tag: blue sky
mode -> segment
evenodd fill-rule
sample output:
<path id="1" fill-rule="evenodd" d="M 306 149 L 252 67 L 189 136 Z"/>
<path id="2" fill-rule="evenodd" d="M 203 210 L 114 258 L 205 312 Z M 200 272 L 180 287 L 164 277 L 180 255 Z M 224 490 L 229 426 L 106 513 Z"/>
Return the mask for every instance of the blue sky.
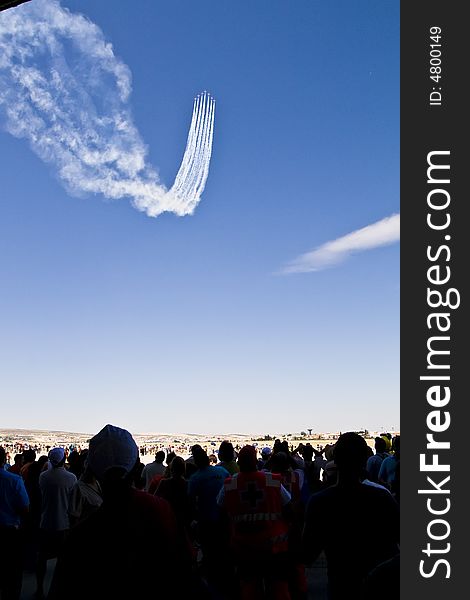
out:
<path id="1" fill-rule="evenodd" d="M 206 188 L 193 215 L 181 216 L 166 212 L 154 219 L 132 207 L 128 199 L 110 200 L 99 194 L 70 195 L 51 164 L 44 164 L 25 141 L 7 134 L 0 109 L 1 198 L 0 207 L 0 255 L 2 310 L 0 364 L 3 426 L 95 432 L 108 422 L 139 432 L 292 432 L 309 427 L 319 431 L 399 427 L 399 245 L 395 243 L 359 252 L 333 266 L 312 272 L 282 274 L 282 266 L 311 250 L 399 212 L 399 3 L 369 1 L 324 3 L 311 0 L 286 1 L 142 1 L 138 3 L 63 0 L 62 6 L 84 14 L 99 27 L 132 74 L 132 92 L 129 102 L 135 124 L 148 149 L 148 161 L 170 188 L 184 152 L 194 95 L 208 89 L 217 102 L 213 151 Z"/>

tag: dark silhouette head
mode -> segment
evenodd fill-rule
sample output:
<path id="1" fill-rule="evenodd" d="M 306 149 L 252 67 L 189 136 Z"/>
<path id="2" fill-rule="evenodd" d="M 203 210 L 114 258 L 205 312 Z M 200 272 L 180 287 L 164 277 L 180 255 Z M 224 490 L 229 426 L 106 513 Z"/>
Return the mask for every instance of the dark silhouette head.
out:
<path id="1" fill-rule="evenodd" d="M 38 468 L 39 472 L 41 472 L 48 460 L 48 456 L 46 455 L 41 455 L 38 460 Z"/>
<path id="2" fill-rule="evenodd" d="M 314 449 L 309 442 L 308 444 L 303 445 L 301 450 L 300 452 L 305 461 L 311 461 L 313 458 L 314 453 Z"/>
<path id="3" fill-rule="evenodd" d="M 165 452 L 160 450 L 155 455 L 155 462 L 162 464 L 165 459 Z"/>
<path id="4" fill-rule="evenodd" d="M 6 462 L 6 452 L 3 446 L 0 446 L 0 467 L 4 467 L 3 466 Z"/>
<path id="5" fill-rule="evenodd" d="M 185 460 L 181 457 L 175 456 L 170 464 L 170 472 L 172 477 L 176 478 L 185 476 Z"/>
<path id="6" fill-rule="evenodd" d="M 334 460 L 341 478 L 359 478 L 365 468 L 368 456 L 368 449 L 366 441 L 359 435 L 353 432 L 348 432 L 341 435 L 335 445 L 334 450 Z"/>
<path id="7" fill-rule="evenodd" d="M 385 440 L 381 437 L 376 437 L 375 440 L 375 447 L 376 453 L 382 453 L 386 452 L 386 448 L 387 446 Z"/>
<path id="8" fill-rule="evenodd" d="M 396 458 L 399 459 L 400 457 L 400 436 L 398 435 L 393 438 L 392 447 L 393 450 Z"/>
<path id="9" fill-rule="evenodd" d="M 290 464 L 289 457 L 283 452 L 278 452 L 272 456 L 270 462 L 270 466 L 271 472 L 276 473 L 283 473 L 288 471 Z"/>
<path id="10" fill-rule="evenodd" d="M 130 487 L 134 477 L 134 472 L 139 466 L 139 453 L 137 445 L 129 432 L 118 427 L 108 424 L 90 440 L 87 461 L 92 472 L 101 483 L 104 495 L 112 496 L 114 491 L 119 496 L 119 492 Z M 110 494 L 106 494 L 109 489 Z"/>
<path id="11" fill-rule="evenodd" d="M 201 446 L 198 444 L 196 444 L 191 447 L 191 453 L 194 458 L 195 454 L 196 453 L 200 451 L 203 450 Z"/>
<path id="12" fill-rule="evenodd" d="M 201 469 L 209 466 L 210 462 L 210 460 L 206 452 L 200 446 L 199 449 L 194 450 L 194 446 L 193 448 L 193 455 L 195 464 L 197 468 Z"/>
<path id="13" fill-rule="evenodd" d="M 238 457 L 238 464 L 241 472 L 252 472 L 257 470 L 257 457 L 256 450 L 253 446 L 247 445 L 240 450 Z"/>
<path id="14" fill-rule="evenodd" d="M 31 463 L 29 462 L 34 462 L 36 459 L 36 453 L 34 450 L 30 449 L 23 451 L 24 464 Z"/>
<path id="15" fill-rule="evenodd" d="M 231 442 L 227 441 L 223 441 L 220 445 L 219 450 L 218 457 L 221 462 L 229 462 L 233 460 L 235 455 L 233 446 Z"/>
<path id="16" fill-rule="evenodd" d="M 73 450 L 68 457 L 69 468 L 72 473 L 79 477 L 83 470 L 82 466 L 82 462 L 80 457 L 80 453 L 76 450 Z"/>

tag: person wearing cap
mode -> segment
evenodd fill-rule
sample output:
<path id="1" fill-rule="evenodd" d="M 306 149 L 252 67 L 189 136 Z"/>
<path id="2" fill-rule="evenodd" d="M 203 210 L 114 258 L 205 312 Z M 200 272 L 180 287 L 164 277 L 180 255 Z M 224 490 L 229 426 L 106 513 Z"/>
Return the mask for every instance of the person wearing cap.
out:
<path id="1" fill-rule="evenodd" d="M 65 462 L 66 458 L 64 448 L 56 447 L 50 450 L 48 454 L 48 469 L 39 475 L 39 487 L 41 499 L 41 511 L 39 537 L 39 549 L 36 568 L 36 579 L 37 583 L 36 598 L 44 597 L 44 581 L 47 565 L 47 560 L 57 556 L 63 543 L 70 526 L 68 511 L 70 494 L 77 480 L 76 476 L 65 469 Z"/>
<path id="2" fill-rule="evenodd" d="M 171 599 L 199 597 L 194 585 L 195 594 L 187 590 L 191 583 L 191 558 L 189 549 L 179 534 L 174 513 L 166 500 L 133 487 L 135 471 L 140 461 L 138 448 L 130 433 L 124 429 L 108 424 L 90 440 L 87 459 L 89 469 L 93 472 L 101 487 L 103 501 L 100 507 L 71 530 L 59 556 L 47 600 L 101 600 L 105 599 L 120 600 L 136 598 L 154 598 Z"/>
<path id="3" fill-rule="evenodd" d="M 264 447 L 261 451 L 261 457 L 257 462 L 257 467 L 260 471 L 264 469 L 266 464 L 271 456 L 272 454 L 272 449 L 269 447 Z"/>
<path id="4" fill-rule="evenodd" d="M 362 484 L 363 475 L 368 455 L 368 447 L 364 438 L 352 431 L 341 435 L 335 445 L 333 458 L 337 468 L 337 482 L 312 496 L 307 506 L 302 541 L 304 556 L 307 564 L 317 559 L 321 552 L 325 552 L 328 574 L 328 596 L 330 600 L 360 600 L 362 583 L 367 574 L 380 563 L 395 556 L 399 549 L 399 506 L 386 490 Z"/>

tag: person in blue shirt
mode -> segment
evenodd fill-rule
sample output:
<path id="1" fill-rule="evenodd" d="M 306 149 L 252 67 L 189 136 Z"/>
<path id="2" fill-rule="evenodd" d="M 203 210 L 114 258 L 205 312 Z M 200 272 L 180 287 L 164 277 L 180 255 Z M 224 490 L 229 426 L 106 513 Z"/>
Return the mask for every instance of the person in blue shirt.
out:
<path id="1" fill-rule="evenodd" d="M 219 589 L 226 583 L 228 575 L 227 570 L 229 566 L 226 559 L 229 541 L 228 524 L 224 525 L 221 521 L 220 507 L 217 503 L 217 497 L 226 479 L 231 476 L 223 466 L 210 466 L 210 461 L 206 452 L 201 448 L 193 449 L 193 458 L 197 470 L 188 480 L 188 494 L 193 505 L 197 523 L 196 530 L 196 538 L 200 545 L 202 553 L 202 570 L 210 586 L 215 590 Z"/>
<path id="2" fill-rule="evenodd" d="M 6 453 L 4 448 L 0 446 L 0 536 L 2 541 L 0 545 L 0 597 L 10 600 L 19 600 L 21 591 L 22 577 L 22 550 L 20 526 L 22 517 L 26 516 L 29 509 L 29 499 L 22 478 L 18 475 L 5 471 Z"/>

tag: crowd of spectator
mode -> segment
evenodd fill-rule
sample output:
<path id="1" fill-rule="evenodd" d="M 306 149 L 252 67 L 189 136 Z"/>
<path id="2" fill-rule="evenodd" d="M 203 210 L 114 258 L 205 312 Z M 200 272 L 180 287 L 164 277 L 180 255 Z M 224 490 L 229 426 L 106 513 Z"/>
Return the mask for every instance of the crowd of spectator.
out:
<path id="1" fill-rule="evenodd" d="M 327 563 L 329 600 L 365 600 L 399 598 L 399 542 L 400 438 L 385 434 L 375 439 L 375 454 L 360 434 L 344 432 L 335 443 L 319 450 L 307 443 L 294 448 L 285 441 L 276 440 L 273 447 L 260 450 L 249 444 L 237 451 L 228 440 L 220 444 L 215 465 L 201 445 L 193 445 L 189 459 L 158 450 L 154 461 L 144 466 L 137 446 L 129 431 L 107 424 L 82 451 L 54 447 L 39 458 L 31 448 L 17 454 L 8 464 L 6 450 L 0 446 L 0 599 L 19 600 L 24 570 L 36 572 L 36 599 L 46 598 L 44 580 L 48 559 L 57 559 L 47 599 L 52 600 L 159 598 L 163 599 L 246 600 L 307 600 L 310 596 L 305 569 L 323 554 Z"/>

